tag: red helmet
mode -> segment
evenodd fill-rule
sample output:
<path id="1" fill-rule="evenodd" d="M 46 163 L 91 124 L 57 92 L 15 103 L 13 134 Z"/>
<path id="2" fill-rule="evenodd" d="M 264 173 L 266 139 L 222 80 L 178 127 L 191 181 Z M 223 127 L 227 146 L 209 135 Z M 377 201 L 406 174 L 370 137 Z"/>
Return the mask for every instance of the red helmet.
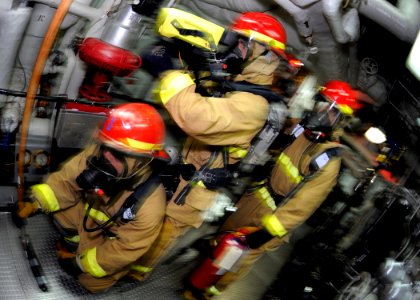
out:
<path id="1" fill-rule="evenodd" d="M 245 36 L 251 37 L 257 41 L 266 44 L 271 47 L 272 51 L 286 58 L 285 51 L 286 44 L 287 40 L 287 36 L 284 28 L 280 22 L 279 22 L 273 17 L 264 13 L 258 12 L 245 12 L 237 19 L 235 21 L 232 26 L 233 30 Z"/>
<path id="2" fill-rule="evenodd" d="M 128 154 L 133 155 L 147 156 L 156 158 L 169 159 L 169 157 L 163 148 L 165 137 L 165 125 L 161 116 L 155 108 L 147 104 L 139 103 L 131 103 L 118 106 L 112 110 L 99 131 L 98 137 L 99 141 L 108 146 L 115 149 Z"/>
<path id="3" fill-rule="evenodd" d="M 363 107 L 363 104 L 357 99 L 357 95 L 356 91 L 352 89 L 348 83 L 336 80 L 328 81 L 325 86 L 320 92 L 324 97 L 331 102 L 336 103 L 337 108 L 344 114 L 348 115 L 352 115 L 356 111 Z"/>

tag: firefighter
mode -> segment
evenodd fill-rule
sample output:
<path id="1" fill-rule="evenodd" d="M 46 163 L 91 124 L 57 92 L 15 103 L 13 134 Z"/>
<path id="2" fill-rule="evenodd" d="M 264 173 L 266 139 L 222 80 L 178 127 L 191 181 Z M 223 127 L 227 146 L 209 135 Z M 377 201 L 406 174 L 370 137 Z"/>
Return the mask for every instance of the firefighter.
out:
<path id="1" fill-rule="evenodd" d="M 243 242 L 248 250 L 234 267 L 235 271 L 215 269 L 215 264 L 198 268 L 189 278 L 190 289 L 186 291 L 186 297 L 190 299 L 201 298 L 209 298 L 214 294 L 219 294 L 230 284 L 246 275 L 254 263 L 267 251 L 275 250 L 283 243 L 288 241 L 293 230 L 308 219 L 323 202 L 336 184 L 341 164 L 340 145 L 336 140 L 336 135 L 340 128 L 351 115 L 363 106 L 355 97 L 356 93 L 347 83 L 333 80 L 329 82 L 315 96 L 315 103 L 313 111 L 291 130 L 292 142 L 284 147 L 274 158 L 270 174 L 267 179 L 260 183 L 243 195 L 236 205 L 238 210 L 229 216 L 220 228 L 220 232 L 237 232 L 236 238 L 244 236 Z M 214 277 L 215 273 L 222 274 L 214 280 L 213 285 L 209 284 L 208 278 Z M 221 261 L 222 257 L 212 257 L 211 261 Z M 215 253 L 223 253 L 219 248 Z M 226 247 L 221 244 L 217 247 Z M 256 228 L 260 229 L 254 232 Z"/>
<path id="2" fill-rule="evenodd" d="M 86 289 L 93 293 L 105 290 L 113 285 L 120 279 L 136 269 L 136 262 L 149 248 L 158 235 L 162 225 L 166 203 L 166 195 L 163 187 L 151 166 L 151 162 L 155 159 L 167 160 L 168 156 L 163 147 L 165 135 L 165 125 L 158 111 L 148 104 L 132 103 L 120 105 L 111 110 L 102 127 L 96 132 L 94 142 L 64 163 L 57 171 L 49 174 L 44 182 L 31 186 L 27 201 L 18 203 L 14 219 L 24 219 L 38 211 L 51 215 L 54 223 L 62 237 L 57 244 L 57 252 L 59 263 L 67 273 L 77 278 Z"/>
<path id="3" fill-rule="evenodd" d="M 269 102 L 262 96 L 249 92 L 242 91 L 226 93 L 221 97 L 204 96 L 196 91 L 197 86 L 189 73 L 179 70 L 173 70 L 162 73 L 157 96 L 178 126 L 188 135 L 181 152 L 181 160 L 185 169 L 193 170 L 188 174 L 182 173 L 181 180 L 173 196 L 168 203 L 163 228 L 158 238 L 151 249 L 141 260 L 144 269 L 143 279 L 147 276 L 153 268 L 173 247 L 176 241 L 190 229 L 199 227 L 206 221 L 214 221 L 219 217 L 224 205 L 229 206 L 228 202 L 219 190 L 227 181 L 227 169 L 242 159 L 247 152 L 253 139 L 265 125 L 270 109 Z M 286 34 L 282 25 L 275 18 L 263 13 L 249 12 L 241 15 L 230 28 L 240 35 L 238 44 L 231 54 L 239 57 L 243 67 L 240 74 L 232 74 L 235 81 L 245 83 L 252 87 L 270 87 L 276 69 L 285 55 Z M 280 110 L 279 124 L 286 120 L 287 109 L 284 104 Z"/>

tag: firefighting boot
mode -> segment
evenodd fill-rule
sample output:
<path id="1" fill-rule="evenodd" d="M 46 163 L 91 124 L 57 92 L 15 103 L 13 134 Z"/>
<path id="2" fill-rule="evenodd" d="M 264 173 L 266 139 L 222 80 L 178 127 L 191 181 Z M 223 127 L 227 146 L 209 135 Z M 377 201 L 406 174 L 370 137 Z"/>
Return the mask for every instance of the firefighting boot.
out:
<path id="1" fill-rule="evenodd" d="M 149 267 L 144 266 L 137 264 L 135 264 L 130 267 L 130 271 L 129 272 L 125 277 L 126 281 L 133 282 L 138 282 L 145 281 L 151 274 L 153 269 Z"/>
<path id="2" fill-rule="evenodd" d="M 184 299 L 189 300 L 208 300 L 212 299 L 213 295 L 214 296 L 216 295 L 214 294 L 209 291 L 202 292 L 200 291 L 194 291 L 189 289 L 185 289 L 187 290 L 184 290 L 182 295 Z"/>
<path id="3" fill-rule="evenodd" d="M 56 253 L 58 258 L 61 259 L 65 259 L 74 258 L 76 255 L 76 251 L 70 251 L 67 247 L 63 245 L 63 244 L 60 239 L 56 244 Z"/>
<path id="4" fill-rule="evenodd" d="M 76 252 L 79 245 L 80 236 L 76 230 L 64 228 L 55 218 L 52 221 L 60 236 L 60 237 L 56 244 L 57 256 L 60 258 L 68 258 L 74 256 Z"/>

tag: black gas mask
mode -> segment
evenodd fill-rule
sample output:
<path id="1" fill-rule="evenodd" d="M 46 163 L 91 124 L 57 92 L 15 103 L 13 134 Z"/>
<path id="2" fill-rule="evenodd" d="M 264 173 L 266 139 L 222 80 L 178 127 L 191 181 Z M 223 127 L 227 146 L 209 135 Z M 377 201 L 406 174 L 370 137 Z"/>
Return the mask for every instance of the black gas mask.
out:
<path id="1" fill-rule="evenodd" d="M 102 157 L 99 158 L 95 157 L 90 157 L 87 161 L 87 168 L 80 173 L 76 180 L 79 187 L 86 191 L 96 190 L 99 193 L 103 192 L 109 196 L 111 193 L 111 186 L 115 184 L 117 173 L 113 166 Z"/>
<path id="2" fill-rule="evenodd" d="M 212 79 L 223 79 L 229 76 L 234 75 L 240 74 L 242 71 L 242 67 L 244 60 L 238 48 L 234 48 L 231 52 L 219 54 L 214 54 L 214 57 L 208 57 L 208 62 L 211 75 Z"/>
<path id="3" fill-rule="evenodd" d="M 100 146 L 98 154 L 90 156 L 87 160 L 86 165 L 86 169 L 82 171 L 76 179 L 76 183 L 85 191 L 94 191 L 99 194 L 104 193 L 108 196 L 112 196 L 117 192 L 132 185 L 132 180 L 135 174 L 134 169 L 129 173 L 126 155 L 111 148 Z M 120 175 L 111 163 L 104 155 L 104 151 L 109 151 L 115 159 L 122 163 L 123 167 L 123 171 Z M 138 165 L 142 164 L 140 159 Z"/>
<path id="4" fill-rule="evenodd" d="M 341 114 L 340 110 L 336 107 L 335 103 L 327 101 L 320 95 L 315 95 L 315 104 L 313 110 L 305 115 L 301 123 L 305 130 L 304 133 L 306 137 L 310 140 L 314 142 L 323 142 L 329 139 L 334 129 L 339 122 L 341 118 Z"/>

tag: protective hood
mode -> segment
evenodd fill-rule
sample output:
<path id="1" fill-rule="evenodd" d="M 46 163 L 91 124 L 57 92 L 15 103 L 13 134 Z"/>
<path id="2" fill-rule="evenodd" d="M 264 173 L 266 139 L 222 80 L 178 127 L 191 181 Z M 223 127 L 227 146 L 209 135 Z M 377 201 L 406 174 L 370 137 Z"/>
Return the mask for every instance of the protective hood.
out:
<path id="1" fill-rule="evenodd" d="M 253 84 L 262 85 L 272 85 L 274 78 L 274 74 L 280 63 L 280 59 L 275 53 L 271 51 L 267 51 L 266 47 L 255 42 L 252 45 L 252 53 L 250 57 L 245 61 L 242 73 L 238 75 L 234 78 L 234 81 L 245 81 Z"/>

